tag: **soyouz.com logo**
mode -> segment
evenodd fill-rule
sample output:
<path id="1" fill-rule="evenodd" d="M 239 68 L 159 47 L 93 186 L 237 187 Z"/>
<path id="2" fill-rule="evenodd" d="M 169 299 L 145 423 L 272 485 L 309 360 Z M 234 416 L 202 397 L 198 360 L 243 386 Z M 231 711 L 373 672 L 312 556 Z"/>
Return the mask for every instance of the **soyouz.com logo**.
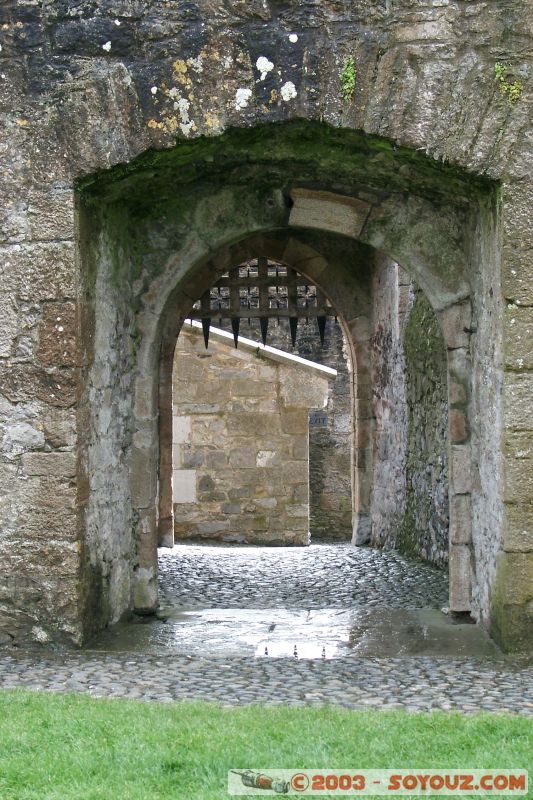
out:
<path id="1" fill-rule="evenodd" d="M 279 770 L 233 769 L 228 774 L 228 795 L 262 796 L 287 794 L 300 795 L 362 796 L 366 795 L 395 796 L 499 796 L 525 796 L 528 790 L 528 772 L 520 769 L 478 770 L 393 769 L 389 770 Z"/>

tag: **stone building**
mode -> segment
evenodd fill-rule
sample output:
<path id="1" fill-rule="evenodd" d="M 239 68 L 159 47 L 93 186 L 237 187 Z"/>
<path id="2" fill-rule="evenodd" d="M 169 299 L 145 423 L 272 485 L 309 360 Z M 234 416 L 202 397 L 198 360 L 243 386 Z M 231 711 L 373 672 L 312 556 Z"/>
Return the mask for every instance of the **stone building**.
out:
<path id="1" fill-rule="evenodd" d="M 506 649 L 531 649 L 533 638 L 533 493 L 531 400 L 533 385 L 533 150 L 533 21 L 529 0 L 448 0 L 345 2 L 338 0 L 161 3 L 154 0 L 5 0 L 0 7 L 1 203 L 0 218 L 0 419 L 2 424 L 0 474 L 0 601 L 5 625 L 36 624 L 79 643 L 132 608 L 145 613 L 157 607 L 157 544 L 173 527 L 171 468 L 158 448 L 172 424 L 172 361 L 178 332 L 191 307 L 225 271 L 255 258 L 271 258 L 301 272 L 331 301 L 343 326 L 354 367 L 354 533 L 357 541 L 387 542 L 396 524 L 404 484 L 423 489 L 421 452 L 410 455 L 407 474 L 397 469 L 399 441 L 389 419 L 401 416 L 395 385 L 403 285 L 398 264 L 420 288 L 437 319 L 446 351 L 446 368 L 434 364 L 428 381 L 418 382 L 408 370 L 409 446 L 425 447 L 416 424 L 429 425 L 429 414 L 416 412 L 417 397 L 438 396 L 446 376 L 448 406 L 449 536 L 450 609 L 478 619 Z M 408 336 L 413 362 L 430 364 L 437 330 L 427 337 Z M 441 515 L 410 505 L 411 519 L 434 525 Z M 382 314 L 383 303 L 396 304 L 398 316 Z M 421 326 L 429 318 L 422 304 L 416 313 Z M 423 545 L 440 550 L 438 536 Z M 432 457 L 429 470 L 445 469 Z"/>
<path id="2" fill-rule="evenodd" d="M 316 320 L 299 320 L 296 340 L 293 347 L 288 320 L 279 319 L 268 329 L 268 343 L 273 346 L 336 370 L 336 377 L 329 380 L 327 407 L 319 414 L 311 414 L 309 427 L 310 515 L 310 524 L 313 539 L 324 541 L 350 541 L 352 537 L 352 481 L 353 421 L 352 417 L 353 399 L 353 368 L 348 344 L 340 324 L 332 319 L 328 321 L 324 333 L 324 342 L 319 341 Z M 249 323 L 244 319 L 243 331 L 244 335 L 257 341 L 261 340 L 259 320 L 252 318 Z"/>
<path id="3" fill-rule="evenodd" d="M 173 493 L 175 538 L 199 538 L 241 543 L 303 545 L 309 544 L 309 410 L 324 408 L 328 399 L 328 381 L 336 377 L 335 371 L 241 337 L 238 349 L 234 348 L 233 336 L 220 329 L 211 329 L 208 350 L 204 346 L 201 330 L 186 324 L 181 330 L 176 349 L 173 376 Z"/>

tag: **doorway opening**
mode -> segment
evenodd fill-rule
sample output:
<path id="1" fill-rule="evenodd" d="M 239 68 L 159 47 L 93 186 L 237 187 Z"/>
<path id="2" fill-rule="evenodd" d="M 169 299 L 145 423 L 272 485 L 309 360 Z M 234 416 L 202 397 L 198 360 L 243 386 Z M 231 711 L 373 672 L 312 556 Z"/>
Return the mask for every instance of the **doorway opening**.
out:
<path id="1" fill-rule="evenodd" d="M 307 545 L 310 540 L 350 541 L 352 534 L 353 371 L 344 334 L 330 303 L 311 281 L 280 262 L 258 257 L 224 274 L 192 309 L 190 319 L 182 326 L 174 355 L 172 389 L 173 426 L 172 439 L 174 538 L 261 544 Z"/>

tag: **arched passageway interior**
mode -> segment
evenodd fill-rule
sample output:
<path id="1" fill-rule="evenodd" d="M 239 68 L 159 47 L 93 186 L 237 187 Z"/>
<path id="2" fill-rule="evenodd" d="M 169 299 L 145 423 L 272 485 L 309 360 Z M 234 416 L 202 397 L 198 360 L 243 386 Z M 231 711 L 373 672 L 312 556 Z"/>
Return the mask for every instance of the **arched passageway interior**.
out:
<path id="1" fill-rule="evenodd" d="M 190 312 L 199 319 L 189 321 L 180 329 L 173 366 L 173 413 L 172 454 L 174 538 L 262 544 L 308 544 L 311 539 L 348 541 L 352 538 L 353 369 L 342 328 L 331 305 L 310 280 L 278 262 L 255 259 L 226 274 Z M 233 313 L 230 306 L 232 294 L 235 298 Z M 161 451 L 170 444 L 160 441 Z"/>
<path id="2" fill-rule="evenodd" d="M 425 531 L 425 556 L 444 560 L 445 546 L 438 531 L 446 527 L 446 496 L 429 509 L 411 504 L 417 493 L 439 484 L 448 469 L 450 608 L 489 621 L 493 557 L 498 545 L 487 533 L 489 522 L 502 515 L 497 493 L 490 492 L 497 462 L 497 438 L 492 434 L 501 421 L 497 398 L 489 436 L 487 422 L 477 411 L 498 379 L 498 346 L 490 324 L 497 299 L 486 290 L 497 270 L 493 247 L 497 233 L 492 186 L 384 142 L 315 124 L 300 122 L 229 133 L 221 138 L 179 145 L 174 151 L 149 155 L 133 167 L 112 172 L 84 185 L 80 208 L 80 247 L 85 266 L 86 351 L 83 399 L 89 416 L 81 468 L 91 486 L 85 506 L 88 628 L 116 619 L 129 607 L 145 613 L 157 608 L 157 544 L 172 532 L 172 487 L 158 442 L 172 435 L 172 368 L 176 338 L 192 306 L 225 272 L 252 259 L 267 258 L 286 264 L 309 278 L 328 297 L 342 319 L 354 366 L 353 541 L 386 546 L 399 526 L 398 513 L 412 521 L 401 529 L 406 548 L 418 529 Z M 402 356 L 400 342 L 412 365 L 404 374 L 404 422 L 414 430 L 444 430 L 443 414 L 413 415 L 423 395 L 444 411 L 443 386 L 447 383 L 449 418 L 441 465 L 419 459 L 399 470 L 394 435 L 399 412 L 396 360 Z M 400 307 L 407 294 L 414 308 L 402 332 L 399 315 L 393 326 L 387 325 L 387 303 Z M 434 363 L 440 329 L 447 359 Z M 432 380 L 420 383 L 418 368 L 432 366 Z M 397 500 L 403 490 L 406 507 L 400 509 Z M 405 289 L 404 273 L 413 283 Z M 429 439 L 417 446 L 421 453 Z"/>

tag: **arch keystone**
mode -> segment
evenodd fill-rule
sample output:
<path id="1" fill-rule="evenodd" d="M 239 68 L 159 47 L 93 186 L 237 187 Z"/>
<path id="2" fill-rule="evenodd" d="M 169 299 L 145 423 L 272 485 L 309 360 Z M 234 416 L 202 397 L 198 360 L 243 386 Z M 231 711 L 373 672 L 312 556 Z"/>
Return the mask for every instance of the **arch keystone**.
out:
<path id="1" fill-rule="evenodd" d="M 291 198 L 294 204 L 290 212 L 289 225 L 294 227 L 315 228 L 352 237 L 358 237 L 363 228 L 371 208 L 370 204 L 355 198 L 324 191 L 318 191 L 301 188 L 296 188 L 291 191 Z"/>

